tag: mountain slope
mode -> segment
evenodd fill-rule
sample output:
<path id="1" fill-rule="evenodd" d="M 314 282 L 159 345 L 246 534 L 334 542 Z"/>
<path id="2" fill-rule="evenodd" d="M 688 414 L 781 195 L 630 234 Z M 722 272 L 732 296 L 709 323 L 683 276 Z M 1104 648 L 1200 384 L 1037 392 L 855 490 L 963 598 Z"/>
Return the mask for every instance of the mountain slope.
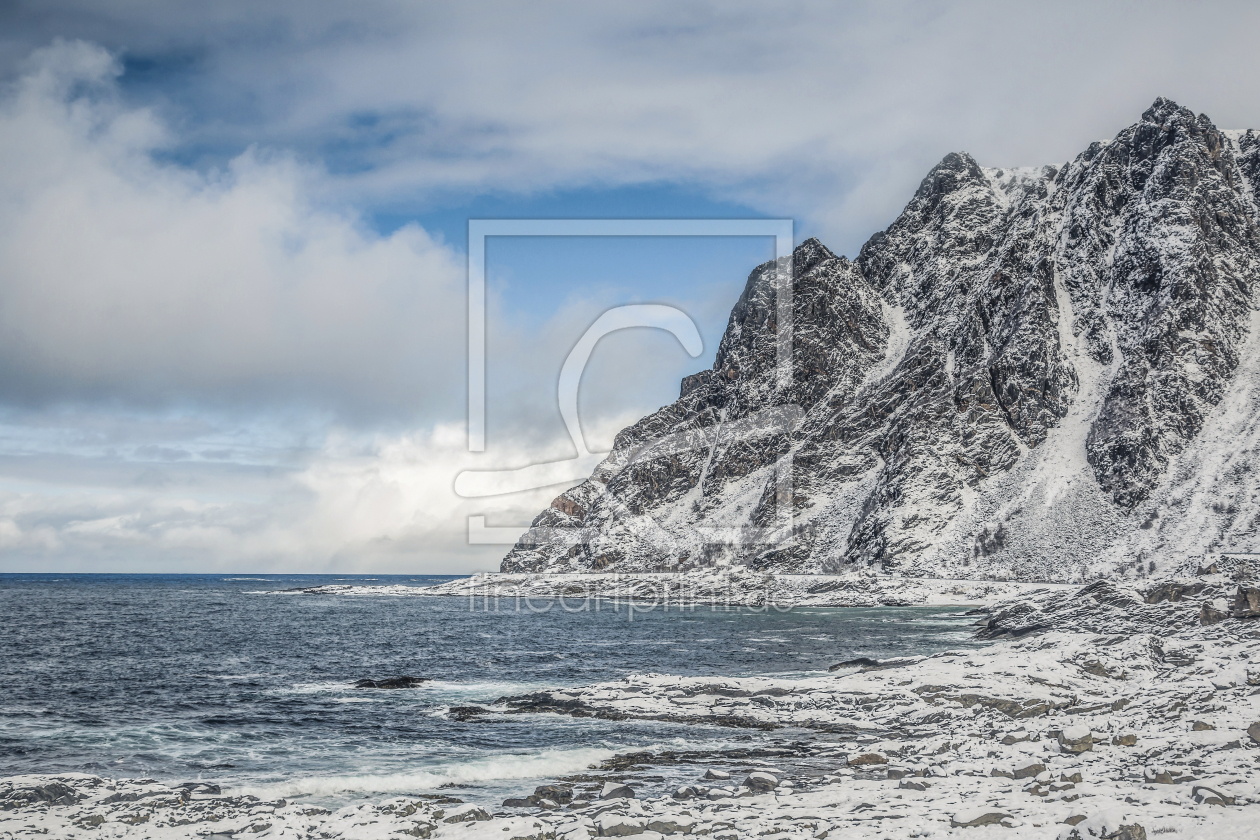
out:
<path id="1" fill-rule="evenodd" d="M 775 316 L 775 283 L 782 265 L 755 269 L 733 311 L 712 369 L 684 379 L 680 399 L 618 434 L 613 451 L 590 479 L 556 499 L 503 561 L 502 571 L 643 570 L 734 563 L 788 572 L 872 567 L 914 575 L 1062 580 L 1150 570 L 1151 559 L 1185 563 L 1211 549 L 1247 550 L 1260 518 L 1260 461 L 1251 442 L 1260 443 L 1260 351 L 1253 327 L 1260 259 L 1256 189 L 1260 181 L 1260 140 L 1254 132 L 1220 132 L 1204 117 L 1161 98 L 1135 124 L 1059 168 L 991 171 L 964 154 L 950 154 L 930 172 L 899 218 L 850 261 L 809 239 L 791 257 L 793 321 L 780 325 Z M 781 329 L 792 341 L 792 377 L 780 381 L 774 353 Z"/>

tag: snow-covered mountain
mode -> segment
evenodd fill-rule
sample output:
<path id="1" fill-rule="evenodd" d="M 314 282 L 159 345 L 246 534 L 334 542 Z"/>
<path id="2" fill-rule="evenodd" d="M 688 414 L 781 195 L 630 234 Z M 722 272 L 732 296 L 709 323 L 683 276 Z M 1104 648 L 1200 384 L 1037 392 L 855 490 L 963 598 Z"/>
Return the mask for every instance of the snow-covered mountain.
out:
<path id="1" fill-rule="evenodd" d="M 731 316 L 712 368 L 684 379 L 679 400 L 621 432 L 610 455 L 588 480 L 558 497 L 501 563 L 503 571 L 640 571 L 732 563 L 780 571 L 831 571 L 869 567 L 911 575 L 1068 581 L 1169 570 L 1215 551 L 1260 551 L 1260 230 L 1260 134 L 1217 130 L 1208 118 L 1160 98 L 1135 124 L 1057 168 L 983 169 L 967 154 L 950 154 L 929 173 L 899 218 L 849 261 L 811 238 L 791 257 L 791 323 L 776 316 L 776 281 L 789 267 L 769 263 L 754 270 Z M 777 375 L 776 347 L 791 338 L 791 377 Z"/>

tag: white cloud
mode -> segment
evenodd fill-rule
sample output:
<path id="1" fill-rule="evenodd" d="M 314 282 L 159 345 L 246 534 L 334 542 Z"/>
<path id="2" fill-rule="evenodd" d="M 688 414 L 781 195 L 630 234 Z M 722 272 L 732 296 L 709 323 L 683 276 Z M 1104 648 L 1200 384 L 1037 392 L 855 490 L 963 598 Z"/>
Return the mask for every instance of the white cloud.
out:
<path id="1" fill-rule="evenodd" d="M 423 191 L 536 190 L 665 180 L 686 183 L 799 217 L 849 254 L 872 231 L 887 224 L 929 167 L 949 151 L 966 150 L 993 166 L 1057 163 L 1135 120 L 1157 95 L 1170 96 L 1232 128 L 1256 123 L 1260 58 L 1251 43 L 1260 8 L 1248 2 L 1011 3 L 982 0 L 958 2 L 748 3 L 475 3 L 459 4 L 279 2 L 228 16 L 215 3 L 184 6 L 46 0 L 11 18 L 12 42 L 45 37 L 52 27 L 69 26 L 137 57 L 173 66 L 180 75 L 176 110 L 186 118 L 196 144 L 239 148 L 255 141 L 345 161 L 334 188 L 357 200 L 412 205 Z"/>
<path id="2" fill-rule="evenodd" d="M 489 510 L 497 524 L 526 523 L 554 490 L 509 499 L 503 510 L 453 496 L 453 475 L 470 466 L 516 466 L 570 455 L 554 403 L 554 375 L 577 334 L 610 300 L 574 299 L 545 325 L 521 326 L 511 313 L 492 307 L 490 454 L 479 459 L 462 452 L 464 273 L 461 257 L 414 225 L 381 237 L 362 224 L 359 210 L 420 207 L 436 195 L 670 182 L 799 219 L 850 255 L 869 233 L 890 221 L 928 168 L 948 151 L 966 149 L 993 166 L 1058 162 L 1135 119 L 1156 95 L 1168 95 L 1230 127 L 1259 126 L 1260 55 L 1250 46 L 1260 9 L 1249 3 L 871 4 L 549 4 L 276 3 L 228 12 L 221 4 L 43 2 L 0 10 L 0 75 L 14 80 L 0 98 L 0 398 L 9 414 L 0 442 L 0 561 L 7 568 L 444 571 L 494 567 L 502 550 L 464 546 L 464 516 Z M 589 438 L 606 446 L 616 429 L 669 396 L 643 374 L 686 362 L 672 338 L 615 336 L 597 351 L 582 390 Z M 146 82 L 143 62 L 158 62 L 169 76 Z M 68 40 L 41 50 L 56 35 L 90 38 L 108 49 Z M 135 59 L 125 85 L 118 78 L 122 58 Z"/>
<path id="3" fill-rule="evenodd" d="M 126 458 L 72 458 L 63 471 L 37 464 L 22 481 L 20 465 L 6 462 L 0 489 L 0 570 L 123 571 L 252 571 L 450 573 L 494 570 L 507 546 L 468 547 L 466 540 L 467 516 L 485 514 L 489 525 L 524 527 L 563 488 L 551 487 L 486 499 L 461 499 L 451 489 L 459 470 L 515 466 L 569 457 L 567 442 L 541 446 L 529 441 L 500 440 L 492 456 L 466 453 L 463 425 L 441 424 L 428 431 L 368 438 L 345 431 L 335 432 L 299 466 L 264 468 L 179 459 L 142 466 Z M 603 420 L 592 431 L 605 438 L 635 418 L 622 416 Z"/>
<path id="4" fill-rule="evenodd" d="M 170 133 L 150 111 L 123 106 L 113 85 L 118 66 L 98 46 L 63 42 L 38 53 L 32 71 L 0 103 L 0 353 L 6 360 L 0 383 L 7 397 L 35 402 L 96 396 L 140 402 L 305 403 L 315 409 L 358 411 L 459 405 L 460 374 L 433 360 L 457 355 L 463 344 L 463 267 L 455 254 L 412 224 L 385 238 L 366 231 L 353 214 L 332 210 L 312 195 L 325 180 L 322 172 L 248 150 L 222 170 L 204 175 L 153 159 Z"/>

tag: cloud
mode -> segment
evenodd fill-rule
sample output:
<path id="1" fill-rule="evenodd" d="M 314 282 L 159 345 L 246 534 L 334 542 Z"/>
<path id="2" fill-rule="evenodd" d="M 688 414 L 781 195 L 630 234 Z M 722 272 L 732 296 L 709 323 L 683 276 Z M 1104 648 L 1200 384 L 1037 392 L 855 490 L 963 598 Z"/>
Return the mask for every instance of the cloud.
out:
<path id="1" fill-rule="evenodd" d="M 11 42 L 33 41 L 67 25 L 126 54 L 138 86 L 181 117 L 187 147 L 209 156 L 257 142 L 331 163 L 338 193 L 375 205 L 417 206 L 418 197 L 472 191 L 520 191 L 662 181 L 691 184 L 778 213 L 791 213 L 849 254 L 870 233 L 888 223 L 929 167 L 949 151 L 966 150 L 997 166 L 1056 163 L 1134 120 L 1156 95 L 1170 96 L 1234 128 L 1255 122 L 1260 63 L 1249 34 L 1260 22 L 1260 7 L 1240 1 L 1187 5 L 1165 2 L 1015 4 L 1003 2 L 710 3 L 548 4 L 271 3 L 241 17 L 212 5 L 102 4 L 47 0 L 10 11 Z"/>
<path id="2" fill-rule="evenodd" d="M 0 387 L 6 400 L 40 404 L 89 398 L 159 406 L 180 403 L 305 406 L 344 414 L 459 410 L 462 373 L 434 360 L 458 356 L 464 341 L 463 267 L 456 255 L 413 224 L 383 238 L 367 230 L 353 213 L 332 208 L 313 194 L 325 176 L 288 158 L 246 150 L 222 169 L 203 174 L 154 159 L 170 140 L 170 131 L 150 110 L 123 105 L 116 92 L 117 64 L 101 48 L 80 42 L 60 42 L 34 55 L 31 69 L 0 102 L 0 352 L 5 358 Z"/>
<path id="3" fill-rule="evenodd" d="M 665 183 L 799 219 L 798 229 L 848 253 L 892 219 L 929 167 L 949 151 L 966 149 L 991 166 L 1057 163 L 1133 121 L 1156 95 L 1168 95 L 1232 128 L 1259 125 L 1260 55 L 1250 47 L 1260 8 L 1244 3 L 868 3 L 544 5 L 281 2 L 251 6 L 45 0 L 0 8 L 0 274 L 0 560 L 6 568 L 440 571 L 494 567 L 502 550 L 464 545 L 465 516 L 489 511 L 497 524 L 524 524 L 555 492 L 549 488 L 492 506 L 455 497 L 450 485 L 459 469 L 521 466 L 571 455 L 554 401 L 555 375 L 581 329 L 616 299 L 593 288 L 570 298 L 540 322 L 491 299 L 490 454 L 464 453 L 463 257 L 415 224 L 382 236 L 363 221 L 376 212 L 410 214 L 482 193 L 526 195 Z M 668 336 L 623 334 L 602 343 L 583 382 L 584 425 L 596 448 L 630 420 L 672 398 L 676 374 L 696 367 Z M 731 305 L 695 292 L 694 312 Z"/>
<path id="4" fill-rule="evenodd" d="M 140 447 L 133 457 L 85 452 L 7 456 L 0 466 L 0 566 L 1 570 L 118 571 L 250 571 L 452 573 L 495 570 L 506 546 L 467 546 L 467 516 L 484 515 L 491 526 L 525 526 L 563 487 L 542 488 L 491 499 L 460 499 L 452 490 L 453 477 L 461 470 L 568 458 L 567 442 L 538 443 L 501 439 L 492 457 L 465 452 L 463 424 L 440 424 L 426 431 L 368 437 L 345 430 L 334 430 L 316 450 L 304 454 L 298 463 L 218 463 L 205 451 L 194 461 L 187 451 Z M 593 431 L 605 438 L 635 418 L 623 416 L 603 420 Z"/>

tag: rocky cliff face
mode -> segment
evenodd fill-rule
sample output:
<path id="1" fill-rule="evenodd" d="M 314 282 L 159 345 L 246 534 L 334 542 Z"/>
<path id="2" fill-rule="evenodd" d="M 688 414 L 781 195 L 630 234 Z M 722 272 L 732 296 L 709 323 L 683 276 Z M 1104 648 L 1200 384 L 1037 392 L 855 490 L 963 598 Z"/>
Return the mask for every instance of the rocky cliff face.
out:
<path id="1" fill-rule="evenodd" d="M 589 480 L 558 497 L 502 562 L 503 571 L 646 570 L 730 563 L 786 572 L 871 568 L 913 575 L 1061 580 L 1139 574 L 1221 550 L 1260 550 L 1260 337 L 1258 333 L 1260 136 L 1227 131 L 1162 98 L 1132 126 L 1058 168 L 986 170 L 965 154 L 950 154 L 930 172 L 899 218 L 850 261 L 809 239 L 791 259 L 792 322 L 776 318 L 776 281 L 789 267 L 766 264 L 754 270 L 732 315 L 712 369 L 684 379 L 679 400 L 620 433 L 609 456 Z M 777 376 L 776 346 L 791 339 L 791 377 Z"/>

